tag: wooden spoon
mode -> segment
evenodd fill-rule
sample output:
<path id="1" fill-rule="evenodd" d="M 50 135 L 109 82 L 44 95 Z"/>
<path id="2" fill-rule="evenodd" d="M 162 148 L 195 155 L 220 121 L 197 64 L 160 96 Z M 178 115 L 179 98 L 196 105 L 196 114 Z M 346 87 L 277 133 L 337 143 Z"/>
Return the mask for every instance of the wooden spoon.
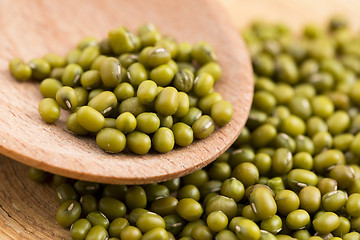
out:
<path id="1" fill-rule="evenodd" d="M 253 81 L 250 60 L 238 32 L 216 1 L 206 0 L 180 0 L 172 1 L 154 0 L 150 1 L 134 0 L 128 1 L 124 0 L 80 1 L 65 0 L 59 1 L 22 0 L 16 1 L 5 0 L 0 2 L 0 41 L 2 45 L 2 53 L 0 59 L 0 153 L 28 165 L 56 174 L 78 179 L 107 183 L 128 184 L 139 184 L 162 181 L 181 176 L 205 166 L 222 154 L 235 140 L 246 121 L 252 100 Z M 222 77 L 214 89 L 222 94 L 224 99 L 231 102 L 234 107 L 233 120 L 227 125 L 218 129 L 208 138 L 195 141 L 191 146 L 184 148 L 177 148 L 166 154 L 153 153 L 142 156 L 130 154 L 107 154 L 97 147 L 94 139 L 75 136 L 66 129 L 66 118 L 68 114 L 63 111 L 61 119 L 54 124 L 47 124 L 41 120 L 38 111 L 38 104 L 42 97 L 38 88 L 38 83 L 30 82 L 20 83 L 11 76 L 8 69 L 8 62 L 14 57 L 20 57 L 27 61 L 35 57 L 41 57 L 45 54 L 51 52 L 64 55 L 75 46 L 78 41 L 87 36 L 95 36 L 100 40 L 106 37 L 108 31 L 122 25 L 134 31 L 142 24 L 149 22 L 154 23 L 162 33 L 172 35 L 179 41 L 188 41 L 192 43 L 199 41 L 206 41 L 213 45 L 218 55 L 218 61 L 223 69 Z"/>

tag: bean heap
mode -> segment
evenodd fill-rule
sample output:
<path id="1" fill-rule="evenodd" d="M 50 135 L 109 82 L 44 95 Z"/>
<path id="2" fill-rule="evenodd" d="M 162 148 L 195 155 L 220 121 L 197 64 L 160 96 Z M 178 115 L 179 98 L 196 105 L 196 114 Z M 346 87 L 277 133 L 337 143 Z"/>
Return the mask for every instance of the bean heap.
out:
<path id="1" fill-rule="evenodd" d="M 151 148 L 162 154 L 171 151 L 175 145 L 182 147 L 190 145 L 195 138 L 204 139 L 214 131 L 216 125 L 224 127 L 232 118 L 233 112 L 232 105 L 223 99 L 221 95 L 213 89 L 214 84 L 219 80 L 222 72 L 220 66 L 216 62 L 216 55 L 212 45 L 202 41 L 192 44 L 185 42 L 177 42 L 169 36 L 162 36 L 156 27 L 151 24 L 141 25 L 135 35 L 123 26 L 110 31 L 107 38 L 99 42 L 93 37 L 88 37 L 79 42 L 76 49 L 71 50 L 65 57 L 52 53 L 46 55 L 42 58 L 35 58 L 26 63 L 20 58 L 13 58 L 9 65 L 10 71 L 14 77 L 20 81 L 31 79 L 40 81 L 40 91 L 44 98 L 39 104 L 39 114 L 46 123 L 55 123 L 60 118 L 60 108 L 71 112 L 66 123 L 67 129 L 78 135 L 96 134 L 97 145 L 106 152 L 118 153 L 126 149 L 136 154 L 147 154 Z"/>
<path id="2" fill-rule="evenodd" d="M 243 33 L 251 55 L 255 74 L 255 90 L 252 109 L 246 124 L 237 140 L 225 153 L 207 167 L 183 177 L 164 182 L 139 186 L 103 185 L 53 176 L 53 183 L 56 187 L 58 201 L 61 205 L 57 213 L 57 220 L 62 227 L 70 227 L 71 239 L 120 239 L 124 240 L 143 239 L 219 240 L 326 239 L 336 239 L 353 240 L 360 239 L 360 93 L 360 37 L 353 35 L 345 18 L 340 17 L 333 17 L 326 28 L 306 24 L 301 35 L 295 37 L 284 24 L 271 24 L 257 21 Z M 46 179 L 47 173 L 30 168 L 30 178 L 40 182 Z"/>

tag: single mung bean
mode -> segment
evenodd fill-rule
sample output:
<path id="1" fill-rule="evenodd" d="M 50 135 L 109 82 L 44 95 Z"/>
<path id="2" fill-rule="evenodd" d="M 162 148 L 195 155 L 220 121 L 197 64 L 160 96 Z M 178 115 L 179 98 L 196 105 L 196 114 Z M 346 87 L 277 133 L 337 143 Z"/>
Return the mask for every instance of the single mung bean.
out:
<path id="1" fill-rule="evenodd" d="M 59 89 L 56 94 L 56 100 L 60 107 L 66 110 L 75 110 L 78 105 L 78 97 L 75 90 L 71 87 L 67 86 L 64 86 Z"/>
<path id="2" fill-rule="evenodd" d="M 161 227 L 157 227 L 153 229 L 152 229 L 144 234 L 141 238 L 143 240 L 150 240 L 154 239 L 163 240 L 171 240 L 170 236 L 168 236 L 172 233 L 168 233 L 165 229 L 166 228 Z"/>
<path id="3" fill-rule="evenodd" d="M 279 233 L 281 231 L 282 227 L 282 218 L 277 215 L 273 215 L 271 218 L 267 219 L 261 221 L 260 228 L 262 230 L 264 230 L 275 235 Z"/>
<path id="4" fill-rule="evenodd" d="M 172 85 L 179 91 L 188 92 L 191 90 L 192 90 L 194 82 L 194 74 L 190 71 L 186 69 L 183 69 L 176 73 L 172 82 Z"/>
<path id="5" fill-rule="evenodd" d="M 91 228 L 86 236 L 85 240 L 104 240 L 108 239 L 108 233 L 106 229 L 103 226 L 97 225 Z"/>
<path id="6" fill-rule="evenodd" d="M 135 93 L 134 88 L 130 83 L 126 82 L 123 82 L 116 86 L 116 87 L 113 91 L 113 92 L 116 96 L 119 102 L 121 102 L 126 99 L 134 97 Z"/>
<path id="7" fill-rule="evenodd" d="M 250 195 L 250 205 L 253 210 L 258 218 L 262 220 L 271 218 L 271 217 L 275 215 L 277 211 L 277 206 L 274 198 L 271 192 L 271 191 L 266 188 L 261 187 L 253 190 Z"/>
<path id="8" fill-rule="evenodd" d="M 342 164 L 346 161 L 345 160 L 344 154 L 340 151 L 335 149 L 329 149 L 331 150 L 326 150 L 322 152 L 315 156 L 314 161 L 314 171 L 318 173 L 323 173 L 327 171 L 332 167 L 338 164 Z"/>
<path id="9" fill-rule="evenodd" d="M 81 75 L 80 82 L 83 87 L 87 89 L 94 89 L 100 87 L 101 83 L 100 72 L 97 70 L 88 70 Z"/>
<path id="10" fill-rule="evenodd" d="M 140 113 L 136 118 L 137 123 L 136 128 L 138 131 L 149 134 L 154 132 L 159 129 L 160 125 L 160 120 L 156 114 L 155 113 L 147 112 L 143 112 L 145 113 Z"/>
<path id="11" fill-rule="evenodd" d="M 192 58 L 191 54 L 192 48 L 192 44 L 188 42 L 181 42 L 177 44 L 178 48 L 178 53 L 175 59 L 176 59 L 177 62 L 191 62 L 191 58 Z"/>
<path id="12" fill-rule="evenodd" d="M 140 230 L 137 228 L 133 226 L 126 226 L 120 233 L 120 239 L 138 240 L 140 240 L 142 238 L 142 234 Z"/>
<path id="13" fill-rule="evenodd" d="M 143 64 L 139 63 L 141 62 L 136 62 L 129 66 L 127 70 L 127 78 L 128 78 L 130 83 L 136 88 L 144 81 L 149 79 L 147 71 Z M 157 83 L 159 85 L 156 81 L 153 82 Z M 153 80 L 152 78 L 151 80 Z"/>
<path id="14" fill-rule="evenodd" d="M 273 125 L 266 123 L 258 127 L 253 131 L 252 131 L 250 139 L 251 144 L 256 148 L 259 148 L 264 147 L 270 143 L 276 136 L 277 134 L 277 130 Z"/>
<path id="15" fill-rule="evenodd" d="M 46 172 L 42 170 L 36 168 L 30 167 L 28 173 L 29 178 L 33 181 L 38 183 L 42 183 L 42 182 L 46 181 L 49 176 L 50 175 Z"/>
<path id="16" fill-rule="evenodd" d="M 146 207 L 147 201 L 147 199 L 145 191 L 142 187 L 138 186 L 133 186 L 127 189 L 125 196 L 125 201 L 126 207 L 130 210 L 132 210 L 136 208 L 142 208 Z"/>
<path id="17" fill-rule="evenodd" d="M 266 176 L 269 172 L 271 170 L 272 160 L 271 158 L 268 154 L 264 153 L 260 153 L 262 152 L 258 153 L 254 156 L 254 163 L 258 170 L 260 176 Z"/>
<path id="18" fill-rule="evenodd" d="M 63 227 L 68 227 L 76 221 L 78 220 L 81 214 L 81 207 L 79 203 L 77 201 L 73 200 L 68 200 L 64 202 L 63 202 L 60 207 L 59 207 L 56 215 L 56 219 L 59 224 Z"/>
<path id="19" fill-rule="evenodd" d="M 261 233 L 259 228 L 256 224 L 256 223 L 250 220 L 245 218 L 242 218 L 235 224 L 234 231 L 237 237 L 241 240 L 256 240 L 260 239 L 260 237 Z"/>
<path id="20" fill-rule="evenodd" d="M 28 65 L 31 69 L 31 77 L 37 80 L 41 80 L 46 78 L 49 77 L 51 70 L 51 65 L 45 59 L 39 58 L 35 58 L 31 60 L 30 60 L 28 64 Z M 21 62 L 19 62 L 17 66 L 19 67 L 20 65 L 20 70 L 18 69 L 16 70 L 22 72 L 21 77 L 24 79 L 29 73 L 29 71 L 27 67 L 21 64 Z M 20 77 L 20 73 L 17 74 L 19 74 L 18 77 Z"/>
<path id="21" fill-rule="evenodd" d="M 337 190 L 337 181 L 331 178 L 323 178 L 321 179 L 320 179 L 317 185 L 317 187 L 320 191 L 322 196 L 323 195 L 327 193 L 330 192 Z"/>
<path id="22" fill-rule="evenodd" d="M 293 158 L 293 168 L 299 169 L 310 170 L 313 168 L 313 159 L 312 155 L 308 152 L 299 152 L 295 154 Z"/>
<path id="23" fill-rule="evenodd" d="M 233 114 L 233 108 L 230 102 L 223 100 L 220 101 L 215 103 L 214 103 L 211 108 L 211 112 L 210 115 L 211 117 L 217 125 L 222 126 L 223 126 L 230 122 L 232 118 Z"/>
<path id="24" fill-rule="evenodd" d="M 126 136 L 126 141 L 128 149 L 134 153 L 141 155 L 145 154 L 150 150 L 151 146 L 151 141 L 150 137 L 146 134 L 138 131 L 133 131 Z"/>
<path id="25" fill-rule="evenodd" d="M 191 54 L 193 59 L 199 64 L 202 65 L 207 64 L 205 63 L 216 61 L 217 56 L 216 58 L 215 52 L 211 45 L 209 43 L 201 41 L 202 42 L 198 42 L 193 45 Z"/>
<path id="26" fill-rule="evenodd" d="M 215 212 L 211 212 L 207 217 L 206 221 L 208 226 L 212 231 L 217 232 L 223 231 L 227 227 L 228 223 L 228 219 L 226 215 L 223 212 L 219 211 L 213 211 Z"/>
<path id="27" fill-rule="evenodd" d="M 328 192 L 322 196 L 322 207 L 323 207 L 325 211 L 337 212 L 339 210 L 344 207 L 348 199 L 347 193 L 346 193 L 343 191 L 339 190 L 335 190 L 335 191 Z"/>
<path id="28" fill-rule="evenodd" d="M 142 104 L 148 104 L 154 101 L 158 93 L 157 89 L 157 85 L 154 81 L 148 80 L 144 80 L 146 81 L 141 82 L 137 90 L 137 96 L 139 100 Z"/>
<path id="29" fill-rule="evenodd" d="M 72 186 L 71 185 L 67 183 L 64 183 L 56 187 L 56 200 L 61 204 L 66 201 L 69 200 L 77 200 L 78 198 L 78 196 L 76 192 Z"/>
<path id="30" fill-rule="evenodd" d="M 49 78 L 53 78 L 58 80 L 61 81 L 62 75 L 64 71 L 65 68 L 63 67 L 59 67 L 61 68 L 53 68 L 51 71 Z"/>
<path id="31" fill-rule="evenodd" d="M 43 120 L 48 123 L 53 123 L 59 119 L 60 117 L 60 108 L 57 102 L 52 98 L 45 98 L 40 101 L 38 108 L 40 115 Z"/>
<path id="32" fill-rule="evenodd" d="M 107 87 L 115 87 L 120 83 L 122 79 L 121 77 L 122 73 L 122 69 L 119 60 L 113 57 L 107 57 L 101 62 L 100 69 L 100 75 L 102 83 Z"/>
<path id="33" fill-rule="evenodd" d="M 209 200 L 208 201 L 205 207 L 206 214 L 208 215 L 212 212 L 218 211 L 222 211 L 228 218 L 229 219 L 231 219 L 235 217 L 237 213 L 237 204 L 234 200 L 234 199 L 221 195 L 215 195 Z"/>
<path id="34" fill-rule="evenodd" d="M 166 87 L 160 91 L 155 100 L 155 109 L 157 113 L 167 116 L 167 115 L 171 115 L 175 114 L 178 108 L 179 104 L 179 100 L 178 91 L 173 87 Z"/>
<path id="35" fill-rule="evenodd" d="M 150 210 L 164 217 L 164 216 L 174 214 L 176 213 L 176 207 L 179 199 L 171 196 L 166 196 L 168 197 L 164 197 L 154 200 L 151 205 Z"/>
<path id="36" fill-rule="evenodd" d="M 313 186 L 306 186 L 300 190 L 299 195 L 298 194 L 300 201 L 300 207 L 305 210 L 309 213 L 311 214 L 314 213 L 320 208 L 321 204 L 321 195 L 320 191 L 317 187 Z"/>
<path id="37" fill-rule="evenodd" d="M 84 240 L 87 234 L 91 228 L 91 223 L 87 220 L 83 218 L 82 218 L 78 220 L 71 225 L 70 232 L 71 238 L 74 240 Z"/>
<path id="38" fill-rule="evenodd" d="M 123 53 L 131 52 L 137 49 L 138 45 L 139 43 L 140 45 L 140 40 L 136 35 L 129 31 L 126 27 L 122 26 L 121 26 L 117 28 L 110 31 L 109 31 L 108 35 L 109 43 L 111 48 L 114 53 L 119 55 Z"/>
<path id="39" fill-rule="evenodd" d="M 178 99 L 179 97 L 178 103 L 179 101 L 178 107 L 175 113 L 174 112 L 174 117 L 178 117 L 179 118 L 183 117 L 188 113 L 190 106 L 189 98 L 187 94 L 184 92 L 178 92 Z"/>
<path id="40" fill-rule="evenodd" d="M 88 106 L 89 106 L 96 110 L 105 116 L 109 115 L 109 114 L 117 105 L 117 99 L 114 93 L 110 91 L 103 91 L 94 97 L 88 102 Z"/>
<path id="41" fill-rule="evenodd" d="M 100 54 L 100 50 L 98 46 L 96 45 L 94 46 L 89 46 L 83 49 L 80 55 L 78 60 L 78 64 L 82 67 L 83 70 L 87 70 L 90 69 L 91 66 L 94 61 Z"/>
<path id="42" fill-rule="evenodd" d="M 51 98 L 56 99 L 56 95 L 57 91 L 64 85 L 58 80 L 53 78 L 47 78 L 43 80 L 42 80 L 40 84 L 40 91 L 43 97 L 46 98 Z"/>
<path id="43" fill-rule="evenodd" d="M 132 97 L 126 99 L 119 104 L 119 113 L 129 112 L 133 114 L 135 117 L 139 115 L 139 114 L 147 111 L 148 109 L 148 107 L 140 102 L 138 97 Z"/>
<path id="44" fill-rule="evenodd" d="M 234 201 L 238 202 L 243 198 L 245 194 L 245 190 L 244 186 L 241 181 L 238 180 L 234 178 L 231 178 L 224 181 L 221 187 L 220 193 L 225 196 L 234 199 Z"/>
<path id="45" fill-rule="evenodd" d="M 77 110 L 76 115 L 76 119 L 79 124 L 88 131 L 93 132 L 99 132 L 105 125 L 105 117 L 99 112 L 93 108 L 89 106 L 82 106 Z"/>
<path id="46" fill-rule="evenodd" d="M 330 99 L 326 96 L 322 95 L 317 95 L 319 96 L 315 96 L 311 101 L 311 103 L 314 115 L 323 118 L 327 118 L 331 116 L 334 112 L 334 106 Z"/>
<path id="47" fill-rule="evenodd" d="M 318 176 L 314 173 L 311 171 L 303 169 L 294 169 L 290 171 L 287 176 L 287 182 L 291 189 L 293 189 L 295 191 L 299 190 L 304 187 L 307 186 L 316 186 L 318 182 Z"/>
<path id="48" fill-rule="evenodd" d="M 199 203 L 193 199 L 189 198 L 184 198 L 179 201 L 177 206 L 176 209 L 177 214 L 179 214 L 182 218 L 186 219 L 184 220 L 192 221 L 196 220 L 200 218 L 203 212 L 203 209 L 200 203 Z"/>
<path id="49" fill-rule="evenodd" d="M 10 73 L 18 80 L 21 81 L 27 81 L 32 75 L 32 68 L 21 59 L 19 58 L 14 58 L 10 61 L 9 66 Z"/>
<path id="50" fill-rule="evenodd" d="M 118 153 L 125 149 L 126 143 L 126 138 L 125 136 L 120 130 L 112 128 L 104 128 L 97 133 L 96 138 L 96 142 L 98 146 L 102 149 L 107 152 L 114 153 Z"/>
<path id="51" fill-rule="evenodd" d="M 211 230 L 208 226 L 204 225 L 199 225 L 194 227 L 191 233 L 191 236 L 193 240 L 209 240 L 213 239 L 213 234 Z"/>
<path id="52" fill-rule="evenodd" d="M 275 107 L 276 105 L 276 100 L 274 96 L 269 92 L 262 90 L 261 91 L 257 91 L 254 93 L 253 102 L 253 106 L 258 110 L 262 111 L 266 113 L 271 113 Z"/>
<path id="53" fill-rule="evenodd" d="M 172 132 L 173 131 L 175 143 L 180 146 L 184 147 L 189 145 L 193 142 L 194 134 L 192 128 L 188 125 L 182 122 L 176 122 L 171 128 Z"/>
<path id="54" fill-rule="evenodd" d="M 332 135 L 336 135 L 342 133 L 347 130 L 350 125 L 350 116 L 344 111 L 340 110 L 335 112 L 327 119 L 328 130 Z"/>
<path id="55" fill-rule="evenodd" d="M 231 166 L 225 161 L 220 161 L 224 158 L 223 157 L 217 158 L 216 162 L 214 162 L 208 170 L 208 174 L 211 180 L 218 180 L 223 181 L 229 178 L 230 178 L 232 169 L 231 170 Z"/>
<path id="56" fill-rule="evenodd" d="M 290 190 L 285 189 L 276 193 L 275 200 L 277 205 L 278 213 L 284 216 L 288 215 L 289 213 L 299 208 L 300 204 L 300 200 L 297 194 L 294 192 Z"/>
<path id="57" fill-rule="evenodd" d="M 340 220 L 338 216 L 334 213 L 332 212 L 324 212 L 324 213 L 314 218 L 312 224 L 316 232 L 320 234 L 327 234 L 333 231 L 338 228 L 340 224 Z"/>
<path id="58" fill-rule="evenodd" d="M 70 64 L 66 66 L 62 75 L 61 82 L 62 80 L 63 85 L 73 87 L 79 85 L 81 77 L 82 73 L 83 75 L 83 70 L 80 65 L 73 63 Z"/>
<path id="59" fill-rule="evenodd" d="M 252 185 L 256 184 L 259 178 L 259 172 L 256 166 L 252 163 L 248 162 L 243 162 L 245 163 L 241 163 L 234 168 L 232 172 L 231 176 L 237 179 L 242 182 L 245 187 L 246 188 Z"/>
<path id="60" fill-rule="evenodd" d="M 341 216 L 339 217 L 340 223 L 339 227 L 332 232 L 333 235 L 338 237 L 342 237 L 346 234 L 350 232 L 351 226 L 351 225 L 350 221 L 345 217 Z"/>
<path id="61" fill-rule="evenodd" d="M 102 212 L 98 211 L 93 211 L 95 212 L 90 212 L 86 217 L 86 218 L 91 224 L 93 226 L 99 225 L 105 228 L 106 229 L 108 228 L 110 223 L 109 220 Z"/>
<path id="62" fill-rule="evenodd" d="M 202 115 L 196 120 L 195 121 L 192 126 L 192 129 L 195 137 L 199 139 L 203 139 L 210 135 L 214 130 L 215 129 L 215 125 L 213 120 L 210 116 L 206 115 Z"/>
<path id="63" fill-rule="evenodd" d="M 165 228 L 165 222 L 163 218 L 159 215 L 155 213 L 151 212 L 147 212 L 145 213 L 140 215 L 137 220 L 136 223 L 136 225 L 141 232 L 144 233 L 145 233 L 153 229 L 158 227 L 163 228 Z"/>
<path id="64" fill-rule="evenodd" d="M 108 229 L 109 235 L 112 237 L 119 237 L 121 232 L 125 227 L 130 226 L 130 225 L 127 219 L 126 218 L 118 217 L 120 218 L 116 218 L 113 220 L 111 222 Z"/>
<path id="65" fill-rule="evenodd" d="M 193 86 L 192 91 L 199 97 L 203 97 L 210 93 L 214 85 L 214 81 L 213 77 L 209 73 L 203 72 L 199 74 L 196 77 L 193 82 Z"/>
<path id="66" fill-rule="evenodd" d="M 137 121 L 135 117 L 132 113 L 128 112 L 123 112 L 117 117 L 116 122 L 116 128 L 126 134 L 131 132 L 135 130 L 137 125 Z"/>
<path id="67" fill-rule="evenodd" d="M 170 232 L 174 235 L 178 235 L 182 230 L 183 229 L 186 222 L 185 220 L 178 215 L 176 214 L 171 214 L 163 217 L 163 218 L 165 222 L 165 229 Z"/>
<path id="68" fill-rule="evenodd" d="M 92 46 L 96 46 L 98 41 L 96 38 L 97 37 L 91 36 L 87 36 L 89 37 L 86 37 L 82 39 L 78 42 L 77 47 L 79 50 L 83 50 L 88 47 Z"/>
<path id="69" fill-rule="evenodd" d="M 89 95 L 88 91 L 84 88 L 80 86 L 76 87 L 74 89 L 78 98 L 78 107 L 86 105 L 88 102 L 88 95 Z"/>
<path id="70" fill-rule="evenodd" d="M 297 209 L 289 213 L 286 218 L 286 223 L 289 228 L 293 230 L 298 230 L 303 228 L 307 226 L 310 221 L 310 216 L 305 210 L 301 209 Z"/>
<path id="71" fill-rule="evenodd" d="M 171 59 L 171 56 L 167 49 L 166 49 L 162 47 L 154 47 L 149 53 L 149 54 L 147 58 L 147 62 L 150 67 L 157 67 L 164 64 L 168 63 Z"/>
<path id="72" fill-rule="evenodd" d="M 335 136 L 334 136 L 333 140 L 333 144 L 334 148 L 338 149 L 342 151 L 346 151 L 349 150 L 352 143 L 354 139 L 354 135 L 350 133 L 342 133 L 344 134 L 339 134 Z"/>
<path id="73" fill-rule="evenodd" d="M 272 168 L 276 173 L 280 174 L 284 174 L 288 172 L 292 169 L 293 165 L 293 158 L 292 154 L 289 149 L 285 148 L 277 148 L 279 149 L 275 150 L 274 154 L 272 157 Z"/>
<path id="74" fill-rule="evenodd" d="M 200 109 L 196 107 L 190 107 L 186 115 L 181 118 L 180 121 L 190 126 L 202 115 L 202 113 Z"/>
<path id="75" fill-rule="evenodd" d="M 246 218 L 255 222 L 257 222 L 261 220 L 260 217 L 259 217 L 251 206 L 250 204 L 243 206 L 239 209 L 238 210 L 239 213 L 241 208 L 241 213 L 240 215 L 244 217 L 245 218 Z"/>
<path id="76" fill-rule="evenodd" d="M 347 165 L 339 164 L 341 165 L 337 165 L 332 168 L 331 169 L 329 173 L 329 177 L 337 181 L 338 183 L 338 187 L 342 189 L 346 189 L 352 186 L 354 183 L 356 179 L 356 172 L 355 172 L 353 167 L 349 165 Z"/>
<path id="77" fill-rule="evenodd" d="M 95 195 L 88 194 L 81 196 L 81 197 L 79 201 L 82 209 L 82 213 L 85 217 L 86 216 L 90 213 L 98 210 L 98 200 L 93 196 Z"/>
<path id="78" fill-rule="evenodd" d="M 159 127 L 161 128 L 157 129 L 153 136 L 152 140 L 154 149 L 158 152 L 161 153 L 166 153 L 172 150 L 174 146 L 175 142 L 174 135 L 171 129 L 164 127 Z"/>
<path id="79" fill-rule="evenodd" d="M 151 23 L 147 23 L 140 26 L 137 32 L 141 42 L 142 47 L 143 46 L 152 46 L 156 44 L 156 42 L 160 40 L 162 36 L 155 25 Z"/>
<path id="80" fill-rule="evenodd" d="M 346 203 L 346 211 L 350 216 L 355 217 L 360 217 L 360 194 L 358 193 L 354 193 L 350 195 Z"/>

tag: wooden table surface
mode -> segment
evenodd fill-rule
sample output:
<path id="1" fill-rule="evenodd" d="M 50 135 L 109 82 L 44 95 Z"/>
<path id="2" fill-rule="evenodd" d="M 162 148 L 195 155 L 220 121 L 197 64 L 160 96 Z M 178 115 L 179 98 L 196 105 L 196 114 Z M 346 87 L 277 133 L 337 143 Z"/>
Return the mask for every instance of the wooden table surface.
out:
<path id="1" fill-rule="evenodd" d="M 28 167 L 14 161 L 4 156 L 0 155 L 0 240 L 15 239 L 51 239 L 55 240 L 60 239 L 70 239 L 69 231 L 60 227 L 56 222 L 55 216 L 58 205 L 55 200 L 54 189 L 49 185 L 40 185 L 32 182 L 28 179 L 27 174 Z M 354 29 L 358 31 L 360 24 L 358 17 L 358 13 L 360 9 L 360 1 L 355 0 L 272 0 L 219 0 L 225 8 L 219 10 L 219 14 L 228 14 L 235 24 L 239 29 L 248 25 L 252 20 L 260 18 L 265 20 L 276 21 L 282 21 L 293 27 L 296 30 L 301 30 L 302 24 L 310 22 L 320 24 L 324 24 L 329 17 L 335 14 L 346 14 L 351 22 Z M 0 22 L 0 28 L 4 23 Z"/>

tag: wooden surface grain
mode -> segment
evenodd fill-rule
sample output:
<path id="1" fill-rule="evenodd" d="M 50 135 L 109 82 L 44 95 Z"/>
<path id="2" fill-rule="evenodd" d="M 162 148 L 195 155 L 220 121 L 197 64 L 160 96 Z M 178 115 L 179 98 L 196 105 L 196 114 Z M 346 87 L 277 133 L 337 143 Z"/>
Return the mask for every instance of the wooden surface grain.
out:
<path id="1" fill-rule="evenodd" d="M 38 0 L 3 0 L 0 9 L 0 20 L 5 23 L 0 30 L 0 42 L 4 45 L 0 62 L 0 110 L 2 117 L 0 124 L 0 135 L 3 139 L 0 143 L 0 153 L 34 167 L 65 176 L 84 180 L 118 184 L 139 184 L 162 181 L 181 176 L 203 167 L 215 159 L 231 145 L 238 135 L 247 118 L 252 99 L 252 82 L 251 63 L 243 43 L 226 15 L 217 14 L 219 8 L 217 2 L 206 0 L 167 1 L 159 0 L 146 1 L 138 0 L 115 0 L 91 1 L 91 5 L 87 0 L 42 1 Z M 35 57 L 40 57 L 49 52 L 53 52 L 63 55 L 74 47 L 79 40 L 90 35 L 100 39 L 105 38 L 109 31 L 123 25 L 134 31 L 142 24 L 148 22 L 154 23 L 162 34 L 172 36 L 178 41 L 188 41 L 192 43 L 200 41 L 208 41 L 215 49 L 222 72 L 221 78 L 215 85 L 215 90 L 234 106 L 233 120 L 229 124 L 217 129 L 206 139 L 196 141 L 188 147 L 178 147 L 166 154 L 151 153 L 141 156 L 125 152 L 117 154 L 108 154 L 97 147 L 94 137 L 78 137 L 66 130 L 66 113 L 62 110 L 62 117 L 54 124 L 46 124 L 40 117 L 37 110 L 41 95 L 36 84 L 29 82 L 22 83 L 14 80 L 10 75 L 7 66 L 10 59 L 20 57 L 27 61 Z"/>
<path id="2" fill-rule="evenodd" d="M 68 231 L 56 225 L 55 216 L 57 205 L 55 201 L 53 188 L 49 185 L 41 185 L 31 182 L 27 177 L 27 167 L 4 156 L 0 156 L 0 239 L 29 239 L 33 240 L 40 239 L 70 239 Z M 260 17 L 264 19 L 275 21 L 285 21 L 297 30 L 301 30 L 302 24 L 308 22 L 315 22 L 320 24 L 324 24 L 330 15 L 339 13 L 347 15 L 351 21 L 353 28 L 358 32 L 360 24 L 358 18 L 358 12 L 360 9 L 360 2 L 356 0 L 303 0 L 299 1 L 293 0 L 224 0 L 218 0 L 224 5 L 226 12 L 219 12 L 222 14 L 229 14 L 237 26 L 242 27 L 248 25 L 251 20 Z M 47 52 L 47 46 L 44 46 L 42 51 Z M 0 21 L 0 29 L 4 23 Z M 0 0 L 0 5 L 3 4 L 4 0 Z M 71 44 L 70 40 L 67 44 Z"/>

